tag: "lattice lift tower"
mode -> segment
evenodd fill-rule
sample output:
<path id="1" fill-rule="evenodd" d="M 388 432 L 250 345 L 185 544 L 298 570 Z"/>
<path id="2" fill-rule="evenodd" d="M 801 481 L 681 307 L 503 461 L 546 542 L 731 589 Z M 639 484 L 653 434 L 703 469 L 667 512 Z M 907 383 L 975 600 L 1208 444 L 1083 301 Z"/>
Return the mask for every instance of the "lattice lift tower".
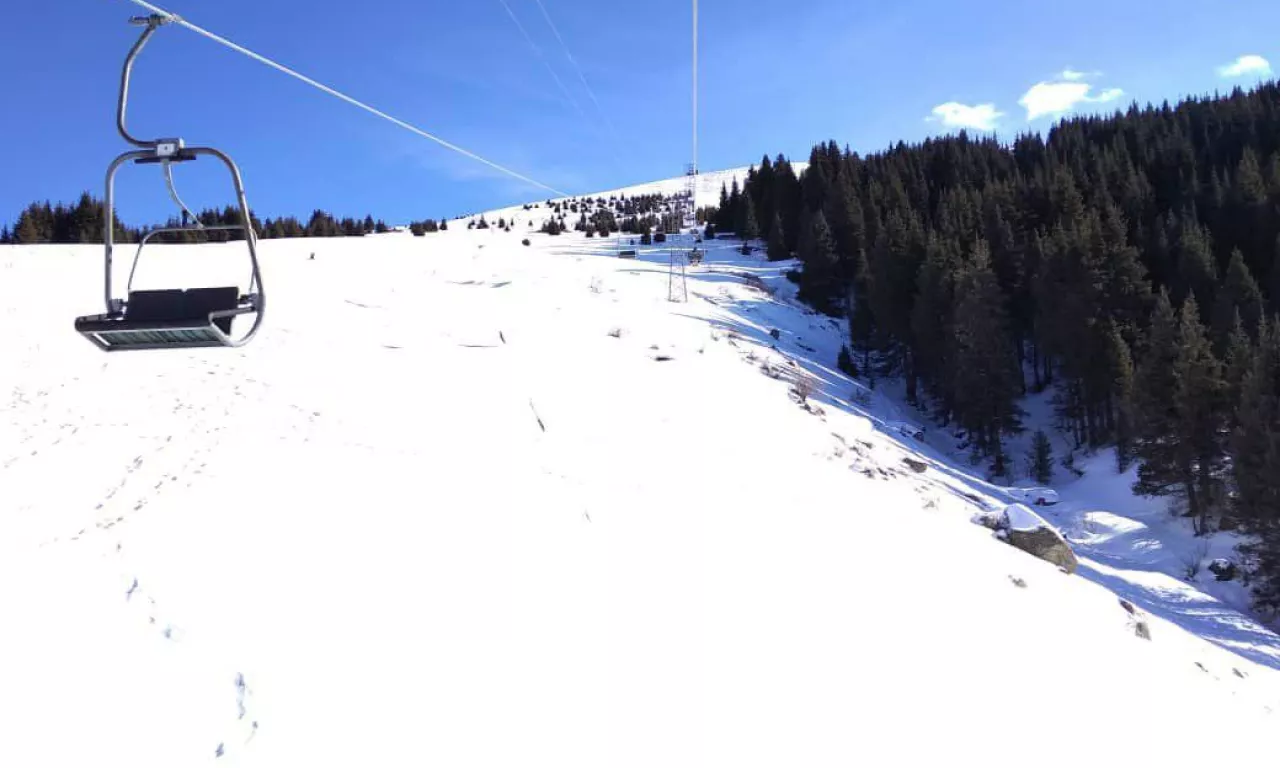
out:
<path id="1" fill-rule="evenodd" d="M 692 162 L 685 167 L 686 188 L 683 194 L 683 201 L 677 206 L 682 213 L 681 222 L 683 229 L 690 231 L 692 243 L 687 251 L 678 244 L 670 249 L 669 270 L 669 301 L 687 301 L 686 270 L 691 260 L 701 261 L 698 253 L 696 232 L 697 228 L 698 146 L 698 1 L 692 0 Z"/>

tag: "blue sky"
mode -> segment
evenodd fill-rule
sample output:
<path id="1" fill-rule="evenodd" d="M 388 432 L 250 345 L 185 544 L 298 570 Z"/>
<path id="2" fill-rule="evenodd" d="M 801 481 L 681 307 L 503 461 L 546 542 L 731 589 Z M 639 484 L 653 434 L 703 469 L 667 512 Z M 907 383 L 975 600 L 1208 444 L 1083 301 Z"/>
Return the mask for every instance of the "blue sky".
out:
<path id="1" fill-rule="evenodd" d="M 1043 130 L 1064 113 L 1102 110 L 1251 85 L 1280 65 L 1280 4 L 1270 0 L 1128 2 L 1081 0 L 1068 6 L 1005 0 L 968 4 L 923 0 L 876 3 L 846 0 L 704 0 L 701 4 L 701 167 L 710 170 L 754 163 L 764 152 L 805 158 L 814 142 L 833 139 L 863 153 L 967 126 L 1010 137 L 1023 130 Z M 565 44 L 559 42 L 535 0 L 504 0 L 530 39 L 524 37 L 500 0 L 370 0 L 357 4 L 317 0 L 170 0 L 175 13 L 487 158 L 570 193 L 586 193 L 680 174 L 690 152 L 690 2 L 680 0 L 623 3 L 610 0 L 541 0 Z M 226 149 L 243 167 L 251 205 L 263 216 L 306 215 L 316 206 L 347 216 L 369 212 L 393 222 L 465 213 L 548 196 L 180 28 L 158 32 L 137 66 L 129 124 L 139 135 L 176 135 Z M 123 22 L 139 9 L 123 0 L 15 4 L 0 25 L 0 66 L 8 75 L 4 109 L 0 114 L 0 219 L 10 222 L 31 199 L 71 200 L 87 189 L 99 195 L 106 164 L 125 147 L 114 132 L 113 113 L 119 64 L 138 31 Z M 171 210 L 156 168 L 128 168 L 120 182 L 121 216 L 137 224 L 167 216 Z M 229 186 L 210 163 L 179 167 L 178 183 L 193 208 L 229 203 Z"/>

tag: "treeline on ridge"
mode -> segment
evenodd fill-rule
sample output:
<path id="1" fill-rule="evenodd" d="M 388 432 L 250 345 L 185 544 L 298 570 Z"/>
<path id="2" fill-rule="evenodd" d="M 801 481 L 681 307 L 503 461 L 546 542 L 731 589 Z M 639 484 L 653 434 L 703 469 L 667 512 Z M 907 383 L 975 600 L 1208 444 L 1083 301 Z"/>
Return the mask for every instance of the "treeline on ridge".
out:
<path id="1" fill-rule="evenodd" d="M 44 202 L 33 203 L 21 212 L 13 226 L 0 227 L 0 243 L 31 244 L 51 243 L 56 244 L 101 243 L 103 234 L 103 207 L 101 201 L 85 192 L 74 206 Z M 261 220 L 251 212 L 251 222 L 259 239 L 356 236 L 391 231 L 386 223 L 369 215 L 362 218 L 345 217 L 340 219 L 325 211 L 316 209 L 305 223 L 294 217 L 269 218 Z M 152 238 L 158 242 L 222 242 L 243 238 L 240 232 L 211 230 L 159 234 Z M 117 218 L 114 223 L 114 236 L 117 242 L 136 242 L 153 230 L 183 226 L 184 222 L 176 217 L 156 227 L 128 227 Z M 229 206 L 223 209 L 205 209 L 196 214 L 199 223 L 206 227 L 240 224 L 239 208 Z M 414 222 L 426 231 L 436 231 L 439 227 L 435 221 Z"/>

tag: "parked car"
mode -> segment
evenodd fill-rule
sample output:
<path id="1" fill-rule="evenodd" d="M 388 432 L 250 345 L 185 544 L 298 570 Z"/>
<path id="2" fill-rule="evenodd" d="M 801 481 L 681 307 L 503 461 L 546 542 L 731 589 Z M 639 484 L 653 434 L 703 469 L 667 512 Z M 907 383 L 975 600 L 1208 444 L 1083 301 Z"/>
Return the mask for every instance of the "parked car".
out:
<path id="1" fill-rule="evenodd" d="M 892 421 L 885 424 L 886 429 L 900 434 L 918 441 L 923 441 L 925 437 L 925 431 L 921 426 L 904 421 Z"/>
<path id="2" fill-rule="evenodd" d="M 1039 487 L 1009 489 L 1009 495 L 1020 500 L 1039 506 L 1052 506 L 1060 502 L 1058 493 L 1054 489 Z"/>

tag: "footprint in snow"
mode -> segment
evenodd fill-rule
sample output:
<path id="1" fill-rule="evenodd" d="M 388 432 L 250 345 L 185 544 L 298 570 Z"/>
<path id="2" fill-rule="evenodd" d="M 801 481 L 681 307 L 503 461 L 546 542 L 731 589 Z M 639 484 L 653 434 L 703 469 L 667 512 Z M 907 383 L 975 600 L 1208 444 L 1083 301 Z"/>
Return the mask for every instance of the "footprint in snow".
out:
<path id="1" fill-rule="evenodd" d="M 255 736 L 259 727 L 259 722 L 249 718 L 249 703 L 252 693 L 246 682 L 243 673 L 237 673 L 234 682 L 236 693 L 236 709 L 237 713 L 236 722 L 233 727 L 238 733 L 240 745 L 248 744 Z M 223 757 L 227 752 L 230 739 L 223 739 L 215 749 L 215 757 Z"/>

